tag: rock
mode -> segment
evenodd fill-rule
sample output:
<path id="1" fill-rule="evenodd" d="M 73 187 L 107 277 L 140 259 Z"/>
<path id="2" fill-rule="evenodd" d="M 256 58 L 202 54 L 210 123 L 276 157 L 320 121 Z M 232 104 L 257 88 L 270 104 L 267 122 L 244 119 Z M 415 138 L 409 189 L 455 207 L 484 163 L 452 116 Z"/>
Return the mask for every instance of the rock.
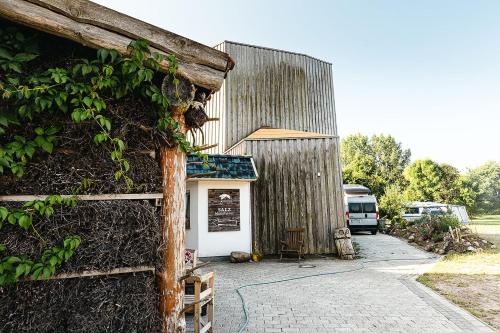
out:
<path id="1" fill-rule="evenodd" d="M 473 246 L 478 247 L 480 246 L 478 242 L 477 241 L 473 241 L 472 244 Z"/>
<path id="2" fill-rule="evenodd" d="M 477 249 L 472 246 L 468 246 L 467 249 L 467 251 L 472 252 L 477 252 Z"/>
<path id="3" fill-rule="evenodd" d="M 415 241 L 415 237 L 412 233 L 408 238 L 408 242 L 410 242 L 410 243 Z"/>
<path id="4" fill-rule="evenodd" d="M 493 249 L 497 248 L 496 247 L 493 243 L 490 248 Z"/>
<path id="5" fill-rule="evenodd" d="M 447 252 L 443 249 L 439 249 L 437 253 L 440 255 L 442 255 L 446 253 Z"/>
<path id="6" fill-rule="evenodd" d="M 425 245 L 424 249 L 425 251 L 429 251 L 429 252 L 433 250 L 433 244 L 429 244 Z"/>
<path id="7" fill-rule="evenodd" d="M 230 261 L 233 263 L 241 263 L 250 261 L 251 257 L 251 256 L 249 253 L 237 251 L 233 251 L 230 255 Z"/>
<path id="8" fill-rule="evenodd" d="M 464 241 L 464 246 L 468 247 L 471 246 L 471 243 L 467 241 L 465 243 Z"/>
<path id="9" fill-rule="evenodd" d="M 488 241 L 487 241 L 483 239 L 481 241 L 483 242 L 481 243 L 488 244 Z"/>

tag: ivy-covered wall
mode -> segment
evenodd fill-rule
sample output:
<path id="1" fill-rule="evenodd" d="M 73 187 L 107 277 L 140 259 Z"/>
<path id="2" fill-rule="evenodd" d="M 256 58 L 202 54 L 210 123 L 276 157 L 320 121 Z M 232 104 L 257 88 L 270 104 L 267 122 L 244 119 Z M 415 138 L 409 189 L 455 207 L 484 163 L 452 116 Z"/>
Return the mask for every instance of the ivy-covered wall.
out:
<path id="1" fill-rule="evenodd" d="M 160 93 L 163 75 L 157 71 L 158 56 L 149 54 L 145 42 L 137 41 L 130 47 L 130 56 L 121 56 L 111 50 L 92 50 L 66 40 L 21 27 L 6 21 L 0 21 L 0 195 L 50 195 L 47 199 L 28 202 L 0 202 L 0 332 L 70 332 L 77 331 L 100 332 L 157 332 L 161 327 L 158 306 L 158 294 L 155 275 L 148 272 L 65 279 L 57 279 L 62 273 L 80 273 L 87 270 L 102 271 L 143 266 L 159 267 L 160 231 L 160 209 L 153 200 L 79 201 L 77 195 L 88 194 L 150 193 L 161 192 L 161 172 L 155 151 L 169 139 L 187 152 L 190 148 L 166 110 L 170 102 Z M 175 85 L 175 59 L 171 58 L 171 73 Z"/>

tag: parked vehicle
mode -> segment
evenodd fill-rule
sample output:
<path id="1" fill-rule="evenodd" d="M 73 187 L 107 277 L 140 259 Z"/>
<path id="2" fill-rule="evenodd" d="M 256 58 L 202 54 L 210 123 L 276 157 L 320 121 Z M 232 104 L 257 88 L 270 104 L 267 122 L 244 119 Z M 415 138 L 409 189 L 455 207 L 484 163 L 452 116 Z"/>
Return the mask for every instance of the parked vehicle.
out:
<path id="1" fill-rule="evenodd" d="M 403 217 L 406 221 L 411 222 L 419 219 L 426 215 L 438 215 L 448 213 L 455 215 L 462 224 L 466 224 L 470 222 L 468 214 L 464 206 L 456 205 L 451 205 L 434 202 L 412 202 L 407 205 L 404 212 Z"/>
<path id="2" fill-rule="evenodd" d="M 343 186 L 343 190 L 345 195 L 367 195 L 371 194 L 371 190 L 368 188 L 362 185 L 356 184 L 344 184 Z"/>
<path id="3" fill-rule="evenodd" d="M 377 233 L 379 225 L 379 212 L 376 197 L 372 195 L 355 195 L 346 193 L 344 197 L 347 222 L 347 225 L 351 231 L 369 231 L 374 235 Z"/>

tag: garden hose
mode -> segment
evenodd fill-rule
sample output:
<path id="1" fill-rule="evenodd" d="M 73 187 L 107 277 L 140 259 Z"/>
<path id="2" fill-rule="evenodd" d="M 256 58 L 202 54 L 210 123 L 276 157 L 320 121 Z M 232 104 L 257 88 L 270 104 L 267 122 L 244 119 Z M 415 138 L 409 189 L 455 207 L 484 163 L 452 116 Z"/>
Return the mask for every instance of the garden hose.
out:
<path id="1" fill-rule="evenodd" d="M 375 262 L 398 261 L 407 261 L 426 260 L 439 258 L 435 256 L 430 257 L 418 258 L 396 258 L 384 259 L 366 260 L 362 261 L 358 267 L 346 270 L 340 271 L 320 273 L 305 275 L 277 280 L 262 282 L 253 283 L 237 287 L 235 290 L 239 297 L 242 304 L 243 311 L 244 315 L 244 320 L 243 324 L 239 327 L 238 333 L 242 333 L 247 327 L 249 323 L 249 318 L 247 305 L 243 296 L 240 291 L 245 288 L 280 283 L 314 277 L 339 274 L 352 272 L 359 271 L 365 268 L 364 264 L 369 263 Z"/>

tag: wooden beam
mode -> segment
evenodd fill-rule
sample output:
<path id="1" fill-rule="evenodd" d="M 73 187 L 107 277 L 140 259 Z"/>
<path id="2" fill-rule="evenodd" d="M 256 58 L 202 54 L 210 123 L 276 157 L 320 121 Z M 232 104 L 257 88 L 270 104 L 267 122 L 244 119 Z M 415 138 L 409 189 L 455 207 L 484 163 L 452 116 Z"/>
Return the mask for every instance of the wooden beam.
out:
<path id="1" fill-rule="evenodd" d="M 106 271 L 89 270 L 80 272 L 72 273 L 65 273 L 51 276 L 43 280 L 55 280 L 75 278 L 91 277 L 112 275 L 121 274 L 135 273 L 142 272 L 150 272 L 154 273 L 156 268 L 149 266 L 138 266 L 136 267 L 129 267 L 117 268 Z M 35 281 L 30 277 L 22 279 L 25 281 Z"/>
<path id="2" fill-rule="evenodd" d="M 159 199 L 163 199 L 163 193 L 141 193 L 137 194 L 110 194 L 88 195 L 79 195 L 75 196 L 71 195 L 61 195 L 62 198 L 69 198 L 74 197 L 78 200 L 85 201 L 100 201 L 123 200 L 138 200 Z M 44 200 L 50 195 L 4 195 L 0 197 L 0 202 L 23 202 L 37 200 Z"/>
<path id="3" fill-rule="evenodd" d="M 89 24 L 77 22 L 72 19 L 51 10 L 29 2 L 21 0 L 2 0 L 0 3 L 0 16 L 4 17 L 9 20 L 52 34 L 75 41 L 89 47 L 96 48 L 105 48 L 114 49 L 123 54 L 129 54 L 128 46 L 133 39 Z M 186 62 L 185 60 L 179 58 L 178 65 L 179 65 L 177 73 L 196 85 L 214 91 L 219 90 L 225 77 L 225 72 L 199 64 Z M 169 63 L 165 60 L 160 64 L 161 70 L 167 71 Z M 163 51 L 150 46 L 151 51 L 166 55 L 167 54 Z"/>
<path id="4" fill-rule="evenodd" d="M 178 59 L 216 69 L 220 71 L 225 71 L 234 64 L 229 56 L 223 52 L 147 23 L 137 19 L 92 2 L 85 0 L 27 0 L 30 2 L 52 10 L 58 13 L 70 18 L 76 22 L 90 24 L 111 31 L 115 32 L 133 39 L 143 39 L 149 41 L 152 46 L 167 53 L 175 55 Z"/>
<path id="5" fill-rule="evenodd" d="M 194 147 L 194 151 L 201 151 L 210 149 L 218 146 L 218 144 L 213 144 L 211 145 L 204 145 L 196 146 Z"/>

